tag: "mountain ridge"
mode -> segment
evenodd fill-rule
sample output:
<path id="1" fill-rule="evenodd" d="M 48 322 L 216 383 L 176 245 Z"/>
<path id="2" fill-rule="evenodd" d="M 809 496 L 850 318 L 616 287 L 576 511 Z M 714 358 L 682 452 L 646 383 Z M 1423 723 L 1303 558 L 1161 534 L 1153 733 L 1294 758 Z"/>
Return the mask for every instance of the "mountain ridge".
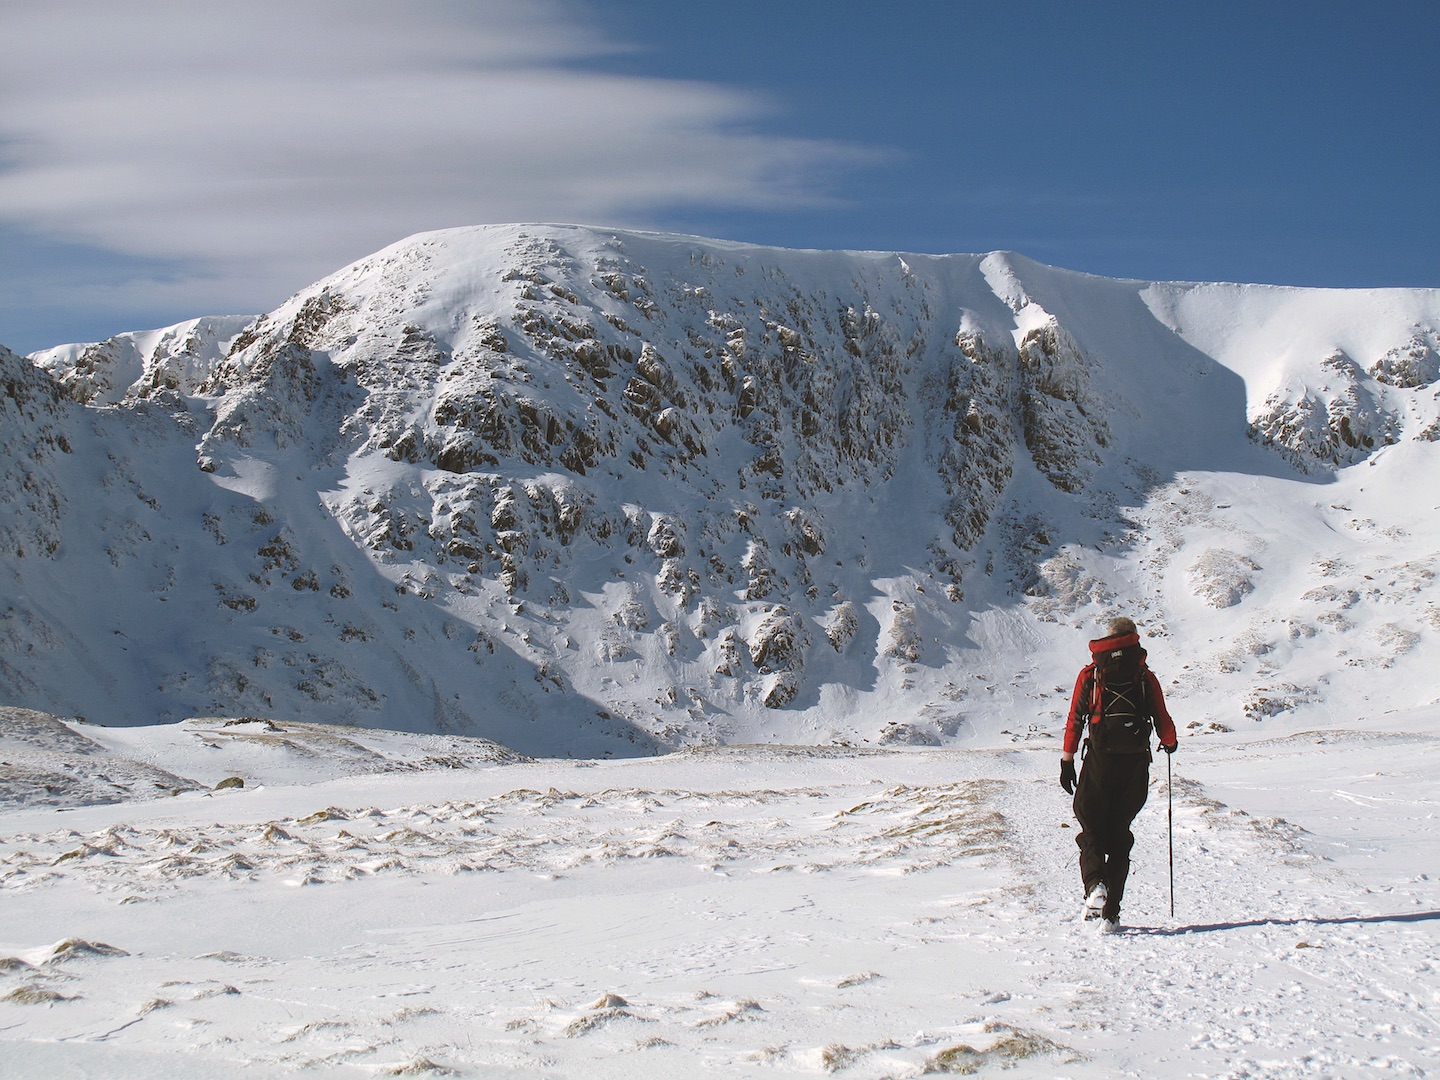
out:
<path id="1" fill-rule="evenodd" d="M 33 489 L 2 556 L 8 569 L 0 696 L 17 705 L 133 723 L 229 711 L 489 737 L 525 753 L 647 752 L 698 743 L 992 740 L 1053 724 L 1076 639 L 1116 610 L 1136 614 L 1178 676 L 1171 689 L 1202 725 L 1353 706 L 1365 688 L 1328 689 L 1318 657 L 1344 666 L 1368 630 L 1357 609 L 1389 606 L 1405 663 L 1434 655 L 1436 535 L 1430 516 L 1410 524 L 1397 561 L 1421 587 L 1393 600 L 1367 598 L 1356 554 L 1372 541 L 1341 521 L 1346 570 L 1326 578 L 1286 525 L 1222 494 L 1243 487 L 1284 514 L 1331 518 L 1315 486 L 1350 491 L 1356 466 L 1380 466 L 1387 487 L 1406 488 L 1401 473 L 1433 471 L 1440 290 L 1347 290 L 1121 281 L 1052 268 L 1012 254 L 950 256 L 791 250 L 649 233 L 528 224 L 416 235 L 332 274 L 261 317 L 213 319 L 34 355 L 29 374 L 7 361 L 6 382 L 54 408 L 24 421 L 29 438 L 51 424 L 72 448 L 27 459 L 19 438 L 5 448 Z M 101 601 L 111 641 L 84 627 L 91 611 L 55 602 L 79 580 Z M 1188 675 L 1179 639 L 1205 641 Z M 1227 642 L 1213 614 L 1248 624 Z M 1392 496 L 1371 494 L 1377 514 L 1395 518 Z M 144 660 L 116 651 L 123 636 Z"/>

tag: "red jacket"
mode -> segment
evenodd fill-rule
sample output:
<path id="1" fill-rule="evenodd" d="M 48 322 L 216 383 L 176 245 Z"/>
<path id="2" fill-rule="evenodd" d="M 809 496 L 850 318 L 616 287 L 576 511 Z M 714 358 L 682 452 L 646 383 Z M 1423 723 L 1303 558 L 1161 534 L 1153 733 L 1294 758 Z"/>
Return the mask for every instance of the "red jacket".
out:
<path id="1" fill-rule="evenodd" d="M 1092 711 L 1091 694 L 1087 688 L 1097 666 L 1093 662 L 1081 670 L 1077 678 L 1067 719 L 1063 743 L 1064 752 L 1072 754 L 1077 752 Z M 1177 741 L 1176 729 L 1166 707 L 1158 679 L 1143 661 L 1147 653 L 1141 648 L 1141 676 L 1145 681 L 1148 693 L 1147 699 L 1161 745 L 1174 745 Z M 1090 641 L 1089 646 L 1092 657 L 1117 649 L 1140 644 L 1138 634 L 1130 634 Z"/>

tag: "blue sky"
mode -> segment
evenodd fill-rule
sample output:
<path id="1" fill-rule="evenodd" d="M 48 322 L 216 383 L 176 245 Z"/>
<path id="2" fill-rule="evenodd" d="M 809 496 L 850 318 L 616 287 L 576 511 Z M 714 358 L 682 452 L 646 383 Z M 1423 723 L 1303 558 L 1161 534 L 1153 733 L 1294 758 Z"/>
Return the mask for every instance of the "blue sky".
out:
<path id="1" fill-rule="evenodd" d="M 786 246 L 942 252 L 1018 251 L 1040 261 L 1108 276 L 1332 286 L 1440 286 L 1440 90 L 1432 71 L 1440 8 L 1435 2 L 980 3 L 736 0 L 703 6 L 644 0 L 306 0 L 128 0 L 0 0 L 0 36 L 8 43 L 0 90 L 0 342 L 21 351 L 209 314 L 260 312 L 339 266 L 418 230 L 501 221 L 560 221 L 673 230 Z"/>

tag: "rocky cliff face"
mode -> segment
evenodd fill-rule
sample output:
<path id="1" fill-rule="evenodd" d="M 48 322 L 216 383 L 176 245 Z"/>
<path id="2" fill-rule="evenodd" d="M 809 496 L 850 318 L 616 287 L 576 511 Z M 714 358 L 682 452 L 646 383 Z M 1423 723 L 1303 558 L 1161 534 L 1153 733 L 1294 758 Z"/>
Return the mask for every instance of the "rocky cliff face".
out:
<path id="1" fill-rule="evenodd" d="M 1397 443 L 1403 436 L 1406 413 L 1414 409 L 1410 402 L 1420 395 L 1396 391 L 1424 391 L 1440 380 L 1440 355 L 1437 351 L 1437 332 L 1429 326 L 1416 326 L 1408 340 L 1388 350 L 1367 368 L 1340 349 L 1322 359 L 1318 372 L 1293 372 L 1282 387 L 1269 395 L 1254 419 L 1251 436 L 1282 451 L 1288 460 L 1303 472 L 1314 473 L 1364 461 L 1380 448 Z M 1425 426 L 1414 436 L 1431 441 L 1440 437 L 1434 425 Z"/>
<path id="2" fill-rule="evenodd" d="M 353 265 L 255 320 L 210 320 L 94 345 L 5 360 L 4 433 L 10 518 L 0 537 L 13 580 L 0 633 L 3 697 L 42 708 L 108 713 L 127 722 L 229 711 L 484 734 L 533 752 L 645 749 L 743 739 L 940 741 L 964 731 L 981 658 L 972 652 L 974 619 L 999 603 L 1017 609 L 1028 627 L 1095 620 L 1125 597 L 1085 568 L 1084 549 L 1126 544 L 1127 511 L 1178 472 L 1252 436 L 1310 472 L 1355 463 L 1416 429 L 1423 409 L 1394 395 L 1420 395 L 1435 381 L 1435 329 L 1421 328 L 1374 359 L 1335 354 L 1278 387 L 1250 417 L 1218 391 L 1176 402 L 1177 369 L 1211 386 L 1234 378 L 1133 301 L 1143 285 L 1072 276 L 1011 257 L 789 252 L 683 238 L 557 227 L 506 227 L 421 235 Z M 54 600 L 78 580 L 98 594 L 87 608 Z M 1130 305 L 1098 330 L 1092 311 L 1098 302 Z M 113 634 L 82 631 L 85 609 Z"/>

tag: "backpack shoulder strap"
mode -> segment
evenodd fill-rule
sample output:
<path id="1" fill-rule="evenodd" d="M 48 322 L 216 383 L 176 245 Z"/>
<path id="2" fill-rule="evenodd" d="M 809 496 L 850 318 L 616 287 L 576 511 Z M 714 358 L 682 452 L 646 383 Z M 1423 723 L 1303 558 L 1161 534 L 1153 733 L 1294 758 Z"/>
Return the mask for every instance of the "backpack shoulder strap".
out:
<path id="1" fill-rule="evenodd" d="M 1094 663 L 1091 667 L 1091 686 L 1090 719 L 1092 723 L 1097 724 L 1102 720 L 1103 712 L 1103 696 L 1104 686 L 1103 667 Z"/>

